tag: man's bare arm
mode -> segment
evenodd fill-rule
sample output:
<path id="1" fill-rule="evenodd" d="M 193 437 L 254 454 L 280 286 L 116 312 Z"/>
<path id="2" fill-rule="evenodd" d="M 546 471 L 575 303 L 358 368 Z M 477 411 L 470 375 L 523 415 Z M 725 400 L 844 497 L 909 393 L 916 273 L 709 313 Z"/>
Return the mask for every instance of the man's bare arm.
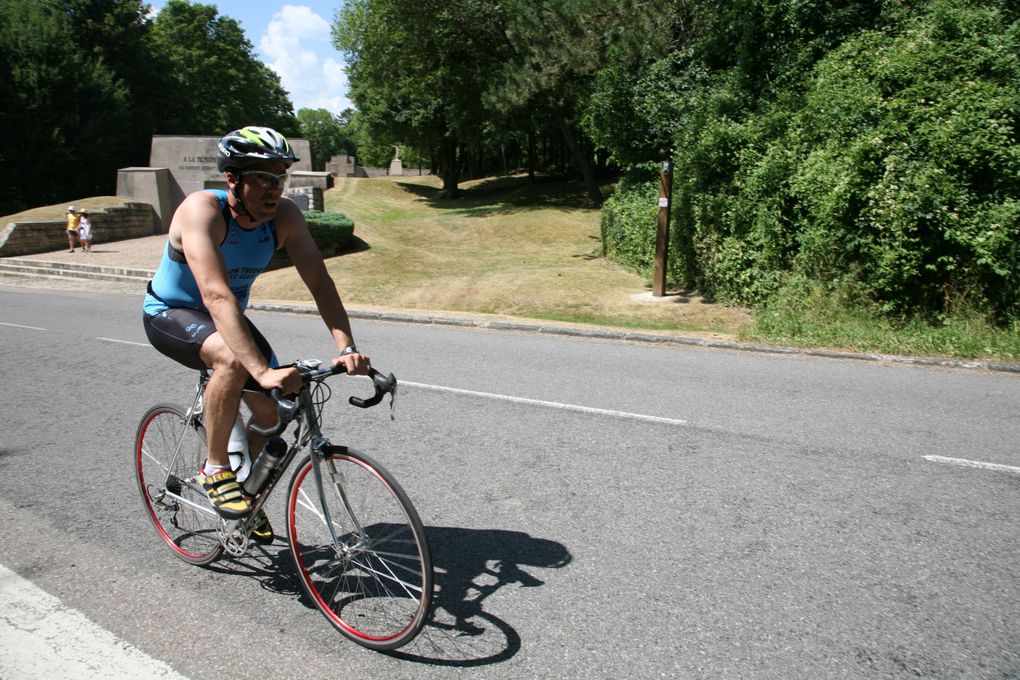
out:
<path id="1" fill-rule="evenodd" d="M 355 345 L 348 315 L 335 285 L 327 270 L 321 254 L 310 234 L 303 216 L 298 208 L 288 201 L 286 205 L 282 205 L 278 218 L 278 234 L 304 283 L 313 297 L 320 315 L 330 332 L 339 351 Z M 341 357 L 350 374 L 361 374 L 367 372 L 369 365 L 368 357 L 358 354 Z"/>

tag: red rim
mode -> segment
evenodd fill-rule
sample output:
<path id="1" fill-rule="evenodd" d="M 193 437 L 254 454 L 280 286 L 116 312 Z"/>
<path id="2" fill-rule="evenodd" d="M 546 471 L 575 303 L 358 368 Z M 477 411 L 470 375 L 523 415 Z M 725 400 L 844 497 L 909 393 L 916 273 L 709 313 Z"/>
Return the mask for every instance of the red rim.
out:
<path id="1" fill-rule="evenodd" d="M 374 642 L 385 642 L 400 637 L 413 626 L 418 617 L 413 617 L 410 623 L 399 631 L 391 635 L 381 636 L 370 635 L 350 626 L 332 610 L 322 598 L 317 589 L 313 587 L 301 554 L 297 547 L 298 539 L 295 523 L 297 494 L 292 493 L 288 502 L 288 513 L 287 517 L 290 543 L 292 552 L 302 581 L 305 585 L 307 591 L 313 593 L 320 610 L 334 623 L 355 637 Z M 372 467 L 353 457 L 341 455 L 335 455 L 330 457 L 346 460 L 357 464 L 368 471 L 385 485 L 392 494 L 392 489 L 385 479 Z M 297 474 L 293 484 L 295 489 L 300 486 L 313 466 L 309 459 Z"/>
<path id="2" fill-rule="evenodd" d="M 136 472 L 140 491 L 147 508 L 150 519 L 166 543 L 175 551 L 191 559 L 201 559 L 207 557 L 210 551 L 202 554 L 192 554 L 185 550 L 172 539 L 164 529 L 157 517 L 146 488 L 147 484 L 142 465 L 142 446 L 150 424 L 157 416 L 171 412 L 165 410 L 153 412 L 141 429 L 141 435 L 136 443 Z"/>

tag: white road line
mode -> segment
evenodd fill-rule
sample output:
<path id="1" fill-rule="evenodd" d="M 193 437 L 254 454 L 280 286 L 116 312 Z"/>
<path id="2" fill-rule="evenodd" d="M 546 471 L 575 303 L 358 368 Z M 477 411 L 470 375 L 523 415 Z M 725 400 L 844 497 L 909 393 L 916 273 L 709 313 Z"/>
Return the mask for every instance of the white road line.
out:
<path id="1" fill-rule="evenodd" d="M 47 331 L 48 329 L 37 327 L 17 324 L 0 322 L 0 325 L 6 326 L 26 329 L 43 331 Z"/>
<path id="2" fill-rule="evenodd" d="M 90 620 L 80 612 L 66 607 L 61 601 L 0 564 L 0 650 L 0 677 L 7 679 L 30 680 L 50 680 L 54 678 L 101 678 L 113 680 L 133 680 L 137 678 L 152 678 L 164 680 L 187 680 L 165 663 L 154 659 Z"/>
<path id="3" fill-rule="evenodd" d="M 590 414 L 617 417 L 673 425 L 686 425 L 687 421 L 683 420 L 619 411 L 517 397 L 491 393 L 480 392 L 448 387 L 404 381 L 400 381 L 399 385 L 415 387 L 423 389 L 486 398 L 524 404 L 540 406 Z"/>
<path id="4" fill-rule="evenodd" d="M 930 455 L 922 457 L 929 461 L 969 467 L 1020 474 L 1020 467 L 956 458 Z"/>
<path id="5" fill-rule="evenodd" d="M 102 341 L 131 345 L 145 347 L 151 347 L 151 343 L 142 343 L 103 337 L 98 337 L 95 339 Z"/>

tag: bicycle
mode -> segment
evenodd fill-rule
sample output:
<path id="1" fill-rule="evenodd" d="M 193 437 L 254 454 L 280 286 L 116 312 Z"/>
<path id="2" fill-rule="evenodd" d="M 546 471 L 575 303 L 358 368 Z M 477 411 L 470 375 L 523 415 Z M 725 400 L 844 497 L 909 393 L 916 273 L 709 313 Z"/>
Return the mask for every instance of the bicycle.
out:
<path id="1" fill-rule="evenodd" d="M 286 399 L 275 389 L 269 395 L 277 402 L 278 424 L 265 429 L 251 424 L 249 429 L 268 440 L 281 434 L 296 419 L 292 442 L 253 500 L 251 512 L 240 520 L 226 520 L 218 516 L 196 476 L 206 459 L 206 439 L 203 424 L 203 395 L 210 373 L 201 371 L 191 408 L 159 403 L 146 412 L 138 427 L 134 450 L 135 476 L 150 520 L 177 557 L 193 565 L 209 565 L 224 554 L 239 558 L 246 553 L 257 514 L 301 451 L 308 449 L 291 478 L 285 505 L 287 540 L 303 590 L 334 628 L 352 641 L 374 650 L 393 650 L 407 643 L 421 631 L 430 613 L 433 594 L 433 571 L 424 528 L 409 498 L 390 473 L 371 457 L 342 445 L 332 445 L 320 432 L 322 410 L 332 393 L 324 379 L 344 372 L 344 367 L 322 366 L 316 359 L 296 362 L 303 386 L 295 399 Z M 350 396 L 349 403 L 360 408 L 375 406 L 389 393 L 392 409 L 397 383 L 392 374 L 385 376 L 372 369 L 373 396 L 366 399 Z M 261 463 L 254 460 L 251 476 Z"/>

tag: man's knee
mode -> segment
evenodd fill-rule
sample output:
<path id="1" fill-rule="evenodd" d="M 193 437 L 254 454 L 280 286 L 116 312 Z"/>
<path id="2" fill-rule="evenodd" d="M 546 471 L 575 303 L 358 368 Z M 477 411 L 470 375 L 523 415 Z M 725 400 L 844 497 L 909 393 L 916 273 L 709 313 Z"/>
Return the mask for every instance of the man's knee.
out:
<path id="1" fill-rule="evenodd" d="M 267 395 L 255 392 L 245 392 L 244 397 L 245 401 L 252 413 L 252 415 L 256 422 L 262 425 L 268 425 L 274 423 L 277 416 L 276 409 L 276 403 L 270 398 Z"/>
<path id="2" fill-rule="evenodd" d="M 203 362 L 212 370 L 214 375 L 219 375 L 221 380 L 227 380 L 232 383 L 242 384 L 248 377 L 248 372 L 229 348 L 223 342 L 218 333 L 210 336 L 202 345 L 200 352 L 200 356 Z"/>

